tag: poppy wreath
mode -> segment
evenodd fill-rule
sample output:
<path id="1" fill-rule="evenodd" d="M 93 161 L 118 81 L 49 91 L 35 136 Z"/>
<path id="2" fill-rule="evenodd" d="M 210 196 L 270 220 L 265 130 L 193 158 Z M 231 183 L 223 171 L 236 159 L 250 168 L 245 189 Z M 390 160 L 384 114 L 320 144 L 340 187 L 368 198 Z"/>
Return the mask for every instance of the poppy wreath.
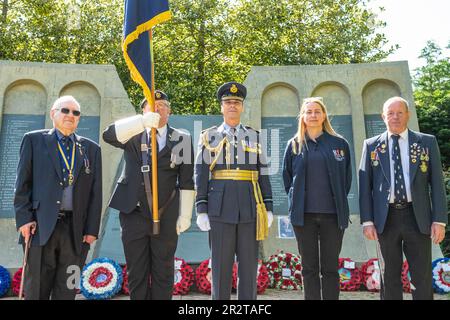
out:
<path id="1" fill-rule="evenodd" d="M 366 287 L 368 291 L 374 292 L 378 292 L 380 290 L 381 284 L 381 271 L 380 271 L 378 259 L 374 258 L 372 258 L 366 262 L 361 266 L 361 270 L 363 281 L 364 286 Z"/>
<path id="2" fill-rule="evenodd" d="M 22 269 L 24 268 L 20 267 L 15 273 L 13 277 L 12 284 L 12 291 L 14 295 L 19 296 L 20 286 L 22 275 Z M 23 295 L 24 297 L 24 292 Z"/>
<path id="3" fill-rule="evenodd" d="M 362 280 L 362 275 L 360 270 L 355 266 L 355 268 L 345 268 L 345 262 L 350 263 L 354 263 L 354 261 L 349 258 L 339 258 L 339 262 L 338 271 L 340 279 L 340 291 L 356 291 L 360 288 Z"/>
<path id="4" fill-rule="evenodd" d="M 210 259 L 206 259 L 198 266 L 195 272 L 195 279 L 196 285 L 198 289 L 201 293 L 210 294 L 211 294 L 212 275 L 211 270 Z"/>
<path id="5" fill-rule="evenodd" d="M 403 291 L 407 293 L 411 293 L 412 292 L 411 287 L 411 279 L 409 271 L 409 266 L 407 260 L 405 260 L 402 266 L 402 281 Z"/>
<path id="6" fill-rule="evenodd" d="M 11 280 L 10 275 L 7 269 L 2 266 L 0 266 L 0 297 L 1 297 L 7 293 L 9 289 L 11 284 Z"/>
<path id="7" fill-rule="evenodd" d="M 432 264 L 433 287 L 437 293 L 442 294 L 450 293 L 450 258 L 441 258 L 433 261 Z"/>
<path id="8" fill-rule="evenodd" d="M 262 260 L 258 260 L 257 283 L 257 294 L 263 294 L 269 285 L 269 278 L 267 268 L 263 263 Z M 236 264 L 234 264 L 233 269 L 233 280 L 232 285 L 234 289 L 237 289 L 237 270 L 238 268 Z"/>
<path id="9" fill-rule="evenodd" d="M 120 266 L 122 267 L 122 276 L 123 280 L 122 285 L 122 293 L 126 295 L 128 295 L 130 294 L 128 282 L 127 267 L 126 263 L 125 265 Z"/>
<path id="10" fill-rule="evenodd" d="M 174 271 L 174 276 L 173 295 L 184 295 L 188 294 L 191 286 L 194 282 L 194 272 L 191 266 L 187 264 L 185 260 L 180 258 L 175 257 L 174 262 L 175 266 Z"/>
<path id="11" fill-rule="evenodd" d="M 93 300 L 102 300 L 111 298 L 121 290 L 123 282 L 123 271 L 119 264 L 112 260 L 107 258 L 98 258 L 93 260 L 83 268 L 81 279 L 81 292 L 86 299 Z"/>
<path id="12" fill-rule="evenodd" d="M 280 253 L 270 256 L 266 264 L 271 289 L 272 288 L 287 290 L 296 290 L 301 289 L 302 285 L 302 281 L 301 272 L 302 269 L 299 256 L 291 253 L 284 253 L 282 250 Z"/>

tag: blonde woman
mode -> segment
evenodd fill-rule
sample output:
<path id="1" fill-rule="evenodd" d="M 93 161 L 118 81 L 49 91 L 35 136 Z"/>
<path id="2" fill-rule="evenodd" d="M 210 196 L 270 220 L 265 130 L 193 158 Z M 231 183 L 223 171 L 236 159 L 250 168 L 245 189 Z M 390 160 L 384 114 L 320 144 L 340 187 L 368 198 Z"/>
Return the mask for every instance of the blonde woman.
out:
<path id="1" fill-rule="evenodd" d="M 298 118 L 298 132 L 288 143 L 284 154 L 283 171 L 283 179 L 288 198 L 290 219 L 295 231 L 299 251 L 302 257 L 305 300 L 335 300 L 339 298 L 339 285 L 338 260 L 345 228 L 347 228 L 349 219 L 349 209 L 347 198 L 351 185 L 352 178 L 349 146 L 346 140 L 335 132 L 330 123 L 325 105 L 321 97 L 313 97 L 304 99 Z"/>

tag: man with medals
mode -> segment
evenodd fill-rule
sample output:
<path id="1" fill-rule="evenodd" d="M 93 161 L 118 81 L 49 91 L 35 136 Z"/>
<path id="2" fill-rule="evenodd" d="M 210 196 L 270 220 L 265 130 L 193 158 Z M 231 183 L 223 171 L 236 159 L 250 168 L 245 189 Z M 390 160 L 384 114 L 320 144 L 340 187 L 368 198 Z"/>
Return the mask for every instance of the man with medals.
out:
<path id="1" fill-rule="evenodd" d="M 202 231 L 209 231 L 212 272 L 212 298 L 220 300 L 230 299 L 233 265 L 236 255 L 238 267 L 238 300 L 256 300 L 256 282 L 258 258 L 258 244 L 268 236 L 268 229 L 273 221 L 272 208 L 272 194 L 265 157 L 259 132 L 241 124 L 240 117 L 244 109 L 243 102 L 246 96 L 246 87 L 236 82 L 227 82 L 218 89 L 217 96 L 220 103 L 224 121 L 221 125 L 204 130 L 200 137 L 195 169 L 197 224 Z"/>
<path id="2" fill-rule="evenodd" d="M 155 112 L 150 112 L 150 107 L 146 100 L 142 101 L 141 108 L 143 115 L 138 115 L 119 120 L 109 126 L 103 133 L 104 141 L 124 151 L 125 164 L 110 201 L 109 206 L 120 211 L 120 222 L 122 230 L 122 240 L 127 266 L 130 294 L 131 300 L 168 300 L 172 298 L 174 278 L 174 258 L 179 234 L 190 228 L 194 201 L 193 162 L 193 149 L 190 135 L 168 125 L 168 121 L 171 110 L 168 97 L 163 91 L 155 90 Z M 157 128 L 158 162 L 158 198 L 160 222 L 160 233 L 156 235 L 152 234 L 153 224 L 152 218 L 151 169 L 151 146 L 149 142 L 149 133 L 151 128 Z"/>
<path id="3" fill-rule="evenodd" d="M 28 262 L 24 272 L 24 294 L 26 299 L 59 299 L 74 300 L 78 283 L 71 283 L 68 278 L 73 274 L 73 266 L 83 267 L 90 245 L 97 239 L 100 225 L 102 202 L 101 150 L 98 144 L 75 133 L 80 120 L 80 104 L 71 96 L 63 96 L 56 100 L 51 108 L 50 115 L 53 122 L 53 128 L 25 133 L 22 141 L 15 188 L 14 203 L 17 227 L 21 233 L 20 242 L 26 246 L 31 245 L 28 254 Z"/>
<path id="4" fill-rule="evenodd" d="M 387 131 L 364 142 L 359 174 L 360 216 L 364 234 L 367 239 L 379 241 L 384 266 L 382 277 L 381 299 L 398 300 L 403 299 L 401 273 L 404 253 L 409 265 L 411 278 L 413 299 L 433 299 L 431 263 L 431 242 L 438 244 L 444 239 L 445 227 L 448 222 L 446 197 L 439 148 L 435 137 L 410 130 L 407 126 L 410 114 L 408 102 L 400 97 L 394 97 L 387 100 L 383 107 L 382 117 L 387 127 Z"/>

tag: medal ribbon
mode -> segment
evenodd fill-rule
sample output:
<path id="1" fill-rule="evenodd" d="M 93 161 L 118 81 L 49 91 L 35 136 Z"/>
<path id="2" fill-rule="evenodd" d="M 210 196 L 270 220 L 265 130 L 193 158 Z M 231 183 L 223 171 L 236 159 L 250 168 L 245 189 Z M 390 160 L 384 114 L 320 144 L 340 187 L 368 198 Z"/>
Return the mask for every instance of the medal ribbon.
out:
<path id="1" fill-rule="evenodd" d="M 58 141 L 58 148 L 66 167 L 69 172 L 69 185 L 72 185 L 73 181 L 73 172 L 75 156 L 75 151 L 76 147 L 77 146 L 73 145 L 72 152 L 72 157 L 70 167 L 65 153 L 62 148 L 61 145 L 60 141 Z"/>

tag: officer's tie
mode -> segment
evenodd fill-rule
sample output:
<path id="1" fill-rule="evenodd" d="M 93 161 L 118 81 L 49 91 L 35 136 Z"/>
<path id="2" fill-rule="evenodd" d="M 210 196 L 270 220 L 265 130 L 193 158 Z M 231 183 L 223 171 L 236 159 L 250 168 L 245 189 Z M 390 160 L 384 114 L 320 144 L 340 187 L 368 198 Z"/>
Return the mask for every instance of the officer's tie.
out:
<path id="1" fill-rule="evenodd" d="M 400 135 L 392 135 L 393 145 L 392 159 L 394 162 L 394 177 L 395 181 L 394 188 L 395 194 L 394 199 L 394 203 L 403 203 L 407 202 L 406 190 L 401 159 L 400 149 L 399 145 L 399 141 Z"/>

